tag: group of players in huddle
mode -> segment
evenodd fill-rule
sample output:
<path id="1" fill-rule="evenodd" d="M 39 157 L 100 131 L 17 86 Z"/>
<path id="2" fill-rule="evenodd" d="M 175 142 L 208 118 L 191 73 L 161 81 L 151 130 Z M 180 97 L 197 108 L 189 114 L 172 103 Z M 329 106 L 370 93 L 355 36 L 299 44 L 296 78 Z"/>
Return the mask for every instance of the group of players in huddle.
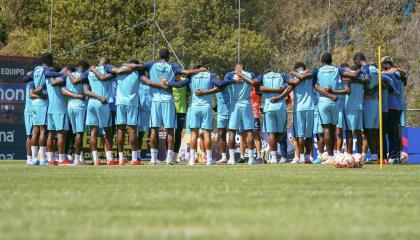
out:
<path id="1" fill-rule="evenodd" d="M 74 70 L 67 66 L 57 69 L 53 68 L 53 56 L 49 52 L 41 56 L 42 65 L 25 75 L 26 89 L 25 123 L 27 136 L 27 165 L 83 165 L 82 139 L 85 132 L 90 134 L 90 145 L 94 166 L 103 164 L 98 155 L 98 137 L 103 139 L 107 165 L 127 165 L 123 151 L 126 131 L 131 148 L 131 165 L 142 165 L 138 144 L 142 142 L 145 132 L 150 131 L 150 164 L 159 163 L 157 143 L 160 128 L 166 129 L 167 145 L 166 164 L 175 164 L 174 141 L 174 129 L 186 127 L 191 134 L 188 164 L 193 165 L 197 162 L 197 139 L 203 137 L 207 165 L 224 164 L 233 165 L 244 160 L 235 160 L 235 134 L 240 133 L 244 148 L 248 150 L 248 164 L 262 163 L 260 134 L 254 134 L 259 130 L 259 120 L 254 118 L 253 106 L 261 107 L 263 115 L 261 130 L 267 133 L 270 151 L 268 163 L 286 163 L 285 154 L 278 160 L 277 147 L 287 132 L 287 115 L 286 100 L 293 92 L 293 133 L 297 143 L 295 163 L 335 163 L 343 145 L 343 137 L 347 140 L 344 154 L 351 156 L 353 152 L 353 137 L 357 139 L 357 152 L 361 157 L 360 163 L 377 161 L 379 152 L 379 96 L 378 92 L 379 74 L 382 75 L 383 88 L 382 93 L 384 132 L 389 141 L 385 141 L 384 156 L 391 164 L 400 162 L 401 143 L 399 129 L 404 107 L 403 94 L 407 76 L 406 71 L 394 66 L 392 58 L 386 56 L 382 60 L 383 72 L 368 62 L 362 53 L 355 54 L 353 67 L 343 64 L 338 67 L 333 66 L 331 53 L 326 52 L 321 55 L 319 67 L 307 71 L 305 64 L 298 62 L 290 73 L 283 73 L 270 69 L 258 76 L 244 68 L 244 64 L 236 63 L 233 70 L 220 79 L 206 68 L 201 66 L 188 70 L 182 69 L 178 64 L 169 62 L 170 54 L 166 48 L 159 51 L 159 60 L 140 64 L 136 59 L 117 67 L 112 66 L 107 58 L 101 58 L 97 66 L 89 66 L 87 62 L 81 61 Z M 177 126 L 175 105 L 172 89 L 189 86 L 190 96 L 185 126 Z M 75 138 L 74 145 L 75 150 L 74 161 L 69 161 L 65 153 L 66 137 L 70 125 Z M 220 144 L 221 159 L 213 159 L 211 134 L 216 128 Z M 117 130 L 118 159 L 114 159 L 112 148 L 115 125 Z M 213 123 L 213 97 L 215 93 L 217 102 L 217 123 Z M 318 145 L 318 158 L 311 157 L 315 137 Z M 251 96 L 256 94 L 261 97 L 256 104 Z M 371 159 L 365 159 L 369 148 Z M 58 159 L 54 156 L 56 146 L 58 150 Z M 257 146 L 256 157 L 252 153 Z"/>

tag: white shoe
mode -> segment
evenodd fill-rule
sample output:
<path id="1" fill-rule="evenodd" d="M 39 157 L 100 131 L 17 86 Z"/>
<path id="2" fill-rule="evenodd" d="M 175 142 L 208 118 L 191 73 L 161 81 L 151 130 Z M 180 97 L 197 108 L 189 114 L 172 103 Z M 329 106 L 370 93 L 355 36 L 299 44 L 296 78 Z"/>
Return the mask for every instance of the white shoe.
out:
<path id="1" fill-rule="evenodd" d="M 257 164 L 256 160 L 254 158 L 251 162 L 251 160 L 248 160 L 248 165 L 253 165 Z"/>
<path id="2" fill-rule="evenodd" d="M 301 163 L 299 158 L 294 158 L 293 161 L 289 162 L 292 164 L 300 164 Z"/>
<path id="3" fill-rule="evenodd" d="M 194 159 L 190 159 L 190 161 L 188 163 L 189 166 L 192 166 L 196 164 Z"/>
<path id="4" fill-rule="evenodd" d="M 273 160 L 268 161 L 269 164 L 277 164 L 277 160 L 271 159 Z"/>
<path id="5" fill-rule="evenodd" d="M 154 160 L 150 160 L 149 165 L 154 165 L 158 164 L 158 162 Z"/>
<path id="6" fill-rule="evenodd" d="M 227 158 L 222 158 L 221 160 L 217 161 L 217 164 L 226 164 L 228 162 Z"/>
<path id="7" fill-rule="evenodd" d="M 217 163 L 213 160 L 209 161 L 209 159 L 206 163 L 206 165 L 214 165 Z"/>
<path id="8" fill-rule="evenodd" d="M 227 161 L 227 165 L 235 165 L 236 164 L 235 160 L 231 160 L 231 159 Z"/>
<path id="9" fill-rule="evenodd" d="M 166 161 L 166 164 L 171 165 L 173 165 L 177 163 L 175 159 L 166 159 L 165 163 Z"/>
<path id="10" fill-rule="evenodd" d="M 287 159 L 283 157 L 282 157 L 279 162 L 279 164 L 283 164 L 287 163 Z"/>

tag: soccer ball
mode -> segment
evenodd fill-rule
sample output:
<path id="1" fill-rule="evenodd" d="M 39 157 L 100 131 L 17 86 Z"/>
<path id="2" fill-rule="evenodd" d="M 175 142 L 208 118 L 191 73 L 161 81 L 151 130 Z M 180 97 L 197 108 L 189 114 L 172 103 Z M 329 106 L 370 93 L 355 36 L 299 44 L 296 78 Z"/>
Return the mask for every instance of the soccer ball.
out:
<path id="1" fill-rule="evenodd" d="M 346 154 L 344 159 L 345 163 L 348 168 L 353 168 L 355 165 L 355 161 L 352 155 L 350 154 Z"/>
<path id="2" fill-rule="evenodd" d="M 407 164 L 408 162 L 408 157 L 409 157 L 407 153 L 406 152 L 402 152 L 401 155 L 400 159 L 402 163 L 403 164 Z"/>
<path id="3" fill-rule="evenodd" d="M 363 155 L 358 153 L 356 153 L 353 155 L 354 163 L 354 167 L 357 168 L 362 168 L 364 164 Z"/>
<path id="4" fill-rule="evenodd" d="M 334 163 L 337 168 L 343 168 L 347 167 L 346 159 L 344 155 L 345 154 L 339 153 L 335 155 L 334 159 L 335 163 Z"/>
<path id="5" fill-rule="evenodd" d="M 325 152 L 319 157 L 322 162 L 324 162 L 328 160 L 328 154 L 329 153 Z"/>

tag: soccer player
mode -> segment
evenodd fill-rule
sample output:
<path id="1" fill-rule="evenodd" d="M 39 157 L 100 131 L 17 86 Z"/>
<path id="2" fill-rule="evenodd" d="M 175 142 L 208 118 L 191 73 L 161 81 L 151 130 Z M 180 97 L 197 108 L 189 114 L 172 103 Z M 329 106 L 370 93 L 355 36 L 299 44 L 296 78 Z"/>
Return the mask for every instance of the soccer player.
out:
<path id="1" fill-rule="evenodd" d="M 400 127 L 401 117 L 402 112 L 403 108 L 403 102 L 400 95 L 402 91 L 402 86 L 404 85 L 403 80 L 406 76 L 406 72 L 394 66 L 393 60 L 390 56 L 386 56 L 381 59 L 381 62 L 384 70 L 383 73 L 389 75 L 392 80 L 391 88 L 389 92 L 388 99 L 388 106 L 389 110 L 388 117 L 388 125 L 389 147 L 389 164 L 401 163 L 401 139 L 398 132 Z"/>
<path id="2" fill-rule="evenodd" d="M 317 76 L 317 82 L 315 85 L 316 90 L 320 93 L 318 106 L 319 110 L 319 115 L 322 126 L 328 153 L 328 161 L 325 163 L 332 163 L 334 159 L 334 150 L 336 134 L 336 128 L 338 117 L 337 95 L 342 94 L 346 94 L 350 92 L 349 86 L 345 86 L 341 91 L 340 77 L 356 78 L 360 75 L 359 71 L 353 73 L 345 70 L 339 66 L 339 68 L 332 66 L 332 57 L 331 53 L 325 52 L 321 55 L 321 61 L 322 67 L 313 69 L 310 72 L 302 74 L 298 73 L 294 76 L 301 80 Z"/>
<path id="3" fill-rule="evenodd" d="M 349 83 L 351 91 L 350 94 L 346 95 L 343 112 L 343 128 L 345 132 L 346 140 L 346 154 L 353 154 L 353 144 L 354 146 L 353 136 L 356 135 L 357 143 L 357 152 L 361 154 L 363 153 L 363 141 L 362 137 L 363 123 L 363 98 L 364 92 L 363 75 L 360 75 L 358 79 L 343 78 L 344 81 Z M 353 71 L 357 70 L 354 67 Z"/>
<path id="4" fill-rule="evenodd" d="M 139 109 L 137 129 L 138 133 L 138 143 L 140 147 L 138 150 L 138 152 L 137 156 L 139 161 L 141 161 L 141 148 L 143 141 L 144 136 L 147 131 L 149 130 L 150 126 L 151 104 L 150 86 L 145 83 L 150 80 L 147 74 L 140 76 L 139 91 Z"/>
<path id="5" fill-rule="evenodd" d="M 317 156 L 312 162 L 315 164 L 320 164 L 322 159 L 322 155 L 324 154 L 325 143 L 324 145 L 324 136 L 322 126 L 319 119 L 319 110 L 318 106 L 319 98 L 319 93 L 316 91 L 313 96 L 314 98 L 314 124 L 313 135 L 316 137 L 317 141 L 317 149 L 318 147 Z M 313 80 L 316 82 L 316 79 Z"/>
<path id="6" fill-rule="evenodd" d="M 287 114 L 285 98 L 293 88 L 287 86 L 286 82 L 290 79 L 289 75 L 282 73 L 277 73 L 273 71 L 268 72 L 258 76 L 257 79 L 260 85 L 260 91 L 262 92 L 263 106 L 264 117 L 263 130 L 268 134 L 270 151 L 270 158 L 269 163 L 273 164 L 278 163 L 277 158 L 277 144 L 282 136 L 286 133 L 287 121 Z"/>
<path id="7" fill-rule="evenodd" d="M 41 55 L 41 59 L 42 65 L 35 68 L 32 73 L 29 77 L 33 79 L 35 89 L 31 91 L 40 97 L 33 98 L 32 103 L 32 110 L 34 130 L 31 140 L 31 146 L 32 160 L 30 165 L 50 165 L 46 159 L 47 127 L 47 114 L 49 102 L 45 96 L 47 95 L 46 86 L 47 77 L 48 78 L 58 77 L 62 76 L 62 73 L 56 73 L 52 67 L 53 63 L 53 55 L 50 53 L 45 53 Z M 40 159 L 38 159 L 38 151 L 39 149 Z"/>
<path id="8" fill-rule="evenodd" d="M 379 146 L 378 140 L 379 138 L 379 130 L 378 91 L 378 70 L 375 66 L 368 64 L 366 58 L 364 54 L 360 52 L 357 52 L 354 57 L 353 60 L 356 67 L 361 69 L 363 77 L 361 78 L 361 82 L 365 83 L 364 91 L 363 112 L 364 134 L 367 140 L 368 146 L 371 152 L 371 159 L 366 161 L 366 163 L 373 163 L 378 160 Z"/>
<path id="9" fill-rule="evenodd" d="M 183 135 L 185 132 L 185 126 L 187 107 L 187 102 L 188 102 L 187 98 L 188 94 L 187 90 L 187 86 L 179 88 L 173 88 L 172 90 L 172 94 L 173 94 L 176 111 L 176 115 L 177 121 L 176 125 L 177 127 L 175 130 L 174 150 L 174 154 L 176 155 L 180 152 L 180 148 Z M 179 81 L 184 80 L 184 77 L 180 75 L 176 76 L 176 81 Z"/>
<path id="10" fill-rule="evenodd" d="M 201 90 L 196 90 L 195 93 L 197 96 L 201 96 L 209 94 L 216 94 L 217 112 L 217 131 L 218 137 L 217 142 L 221 144 L 219 144 L 220 149 L 219 151 L 222 155 L 221 159 L 216 164 L 226 164 L 228 160 L 227 157 L 226 150 L 227 144 L 226 140 L 230 114 L 230 97 L 228 89 L 226 87 L 220 88 L 216 87 L 208 91 Z"/>
<path id="11" fill-rule="evenodd" d="M 25 101 L 24 118 L 26 134 L 27 137 L 26 142 L 26 148 L 27 160 L 25 164 L 30 165 L 32 157 L 31 154 L 31 139 L 33 132 L 33 124 L 32 105 L 32 101 L 31 96 L 36 97 L 37 99 L 38 95 L 31 94 L 31 91 L 34 90 L 34 84 L 33 79 L 29 77 L 32 73 L 33 72 L 29 72 L 23 79 L 25 84 Z"/>
<path id="12" fill-rule="evenodd" d="M 206 164 L 211 165 L 216 164 L 212 157 L 212 149 L 211 134 L 213 127 L 212 95 L 197 95 L 196 90 L 208 91 L 214 88 L 214 86 L 221 87 L 229 83 L 218 81 L 215 74 L 205 71 L 207 72 L 202 72 L 192 75 L 185 80 L 178 82 L 173 81 L 163 83 L 171 87 L 182 87 L 189 85 L 191 92 L 191 106 L 188 113 L 189 126 L 191 130 L 190 151 L 190 156 L 189 165 L 195 165 L 196 161 L 195 157 L 197 149 L 197 140 L 199 136 L 199 129 L 203 130 L 204 149 L 206 153 L 207 160 Z M 200 66 L 195 68 L 198 69 L 202 67 Z"/>
<path id="13" fill-rule="evenodd" d="M 85 61 L 80 61 L 76 67 L 76 71 L 72 72 L 67 70 L 65 73 L 67 77 L 66 80 L 66 85 L 61 88 L 63 95 L 67 96 L 68 100 L 67 111 L 69 119 L 73 134 L 75 134 L 75 138 L 74 142 L 75 148 L 75 156 L 73 164 L 76 165 L 80 165 L 84 164 L 83 159 L 83 154 L 82 150 L 83 144 L 83 135 L 85 131 L 85 126 L 87 106 L 87 102 L 84 95 L 83 89 L 83 85 L 88 83 L 88 73 L 89 64 Z"/>
<path id="14" fill-rule="evenodd" d="M 297 140 L 297 145 L 299 153 L 299 163 L 312 163 L 310 159 L 312 148 L 313 143 L 314 121 L 314 110 L 315 106 L 314 101 L 314 96 L 316 93 L 314 87 L 314 82 L 312 78 L 301 80 L 296 78 L 288 80 L 288 84 L 293 86 L 294 91 L 293 128 L 294 136 Z M 297 62 L 294 67 L 294 71 L 301 74 L 305 73 L 306 69 L 306 65 L 301 62 Z"/>
<path id="15" fill-rule="evenodd" d="M 337 139 L 335 147 L 334 154 L 336 154 L 340 153 L 343 148 L 344 140 L 343 142 L 343 137 L 345 129 L 345 122 L 346 120 L 344 115 L 345 115 L 344 111 L 346 100 L 346 96 L 347 98 L 348 94 L 340 94 L 342 95 L 338 95 L 338 99 L 337 102 L 339 114 L 338 117 L 338 122 L 336 128 Z M 343 63 L 339 66 L 347 71 L 352 71 L 350 67 L 347 63 Z M 349 85 L 349 83 L 345 82 L 342 77 L 341 79 L 340 77 L 341 88 L 345 87 L 345 85 Z M 347 147 L 344 151 L 346 152 Z M 350 142 L 345 142 L 348 143 Z"/>
<path id="16" fill-rule="evenodd" d="M 157 163 L 158 150 L 156 146 L 158 135 L 158 130 L 161 126 L 166 129 L 168 135 L 167 142 L 168 149 L 167 153 L 166 162 L 168 164 L 175 164 L 176 162 L 174 156 L 174 129 L 176 126 L 176 114 L 173 95 L 170 91 L 170 88 L 161 83 L 161 79 L 166 79 L 169 83 L 175 81 L 176 75 L 181 74 L 189 76 L 206 70 L 205 68 L 189 70 L 182 70 L 178 64 L 169 62 L 170 54 L 168 49 L 161 49 L 159 52 L 159 61 L 154 61 L 143 64 L 124 64 L 128 67 L 148 71 L 151 79 L 147 83 L 151 88 L 150 92 L 152 97 L 151 114 L 151 133 L 150 137 L 151 153 L 151 159 L 150 163 L 153 164 Z"/>
<path id="17" fill-rule="evenodd" d="M 119 165 L 125 165 L 125 161 L 123 153 L 123 149 L 125 140 L 125 134 L 126 128 L 128 128 L 129 134 L 129 142 L 131 146 L 132 154 L 131 165 L 143 165 L 141 161 L 138 160 L 138 151 L 137 132 L 139 104 L 139 86 L 140 76 L 139 71 L 135 70 L 129 73 L 117 75 L 116 106 L 117 111 L 116 114 L 116 123 L 118 130 L 117 141 L 118 145 Z M 132 60 L 128 63 L 139 64 L 138 60 Z"/>
<path id="18" fill-rule="evenodd" d="M 84 94 L 89 97 L 87 108 L 86 125 L 90 127 L 90 145 L 92 153 L 92 158 L 96 166 L 101 165 L 98 155 L 97 148 L 97 137 L 99 136 L 98 129 L 104 129 L 105 135 L 104 147 L 106 155 L 107 165 L 118 165 L 118 162 L 113 159 L 112 152 L 112 122 L 109 103 L 114 102 L 112 91 L 112 74 L 128 73 L 133 70 L 129 68 L 123 69 L 114 69 L 109 63 L 109 59 L 105 57 L 102 57 L 98 66 L 90 66 L 88 77 L 88 83 L 84 83 Z"/>
<path id="19" fill-rule="evenodd" d="M 259 88 L 253 86 L 251 89 L 251 102 L 254 119 L 254 126 L 253 137 L 257 154 L 257 163 L 261 163 L 263 162 L 262 155 L 262 146 L 261 133 L 260 135 L 261 129 L 260 123 L 261 113 L 260 109 L 261 93 Z M 249 152 L 249 154 L 253 154 L 253 152 Z"/>
<path id="20" fill-rule="evenodd" d="M 237 63 L 233 72 L 226 73 L 224 80 L 233 83 L 238 79 L 241 83 L 230 84 L 229 89 L 231 100 L 231 116 L 229 120 L 229 134 L 228 138 L 229 154 L 229 159 L 227 164 L 232 165 L 236 164 L 234 156 L 235 136 L 241 125 L 243 127 L 241 137 L 246 140 L 248 151 L 253 152 L 254 148 L 253 132 L 254 128 L 254 119 L 250 100 L 251 86 L 258 86 L 259 82 L 258 80 L 254 80 L 254 74 L 244 70 L 244 65 L 240 63 Z M 253 154 L 249 154 L 248 164 L 256 164 Z"/>
<path id="21" fill-rule="evenodd" d="M 69 128 L 68 123 L 67 106 L 67 102 L 64 96 L 61 91 L 61 87 L 65 85 L 65 78 L 64 73 L 69 70 L 69 66 L 65 66 L 62 70 L 63 75 L 58 77 L 51 77 L 47 78 L 46 83 L 46 87 L 48 94 L 49 105 L 47 115 L 48 128 L 47 151 L 47 160 L 50 165 L 58 165 L 56 164 L 65 165 L 72 164 L 71 162 L 65 159 L 65 145 L 66 135 Z M 57 135 L 58 160 L 58 164 L 54 158 L 54 142 Z"/>

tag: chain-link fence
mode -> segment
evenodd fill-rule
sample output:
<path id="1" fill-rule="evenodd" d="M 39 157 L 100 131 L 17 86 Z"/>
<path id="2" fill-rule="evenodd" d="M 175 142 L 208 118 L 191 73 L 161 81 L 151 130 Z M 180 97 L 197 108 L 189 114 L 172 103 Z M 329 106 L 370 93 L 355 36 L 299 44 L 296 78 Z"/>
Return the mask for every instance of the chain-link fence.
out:
<path id="1" fill-rule="evenodd" d="M 132 58 L 136 58 L 143 62 L 155 59 L 158 49 L 169 48 L 172 53 L 172 59 L 185 68 L 191 68 L 197 65 L 204 65 L 221 78 L 227 72 L 232 70 L 234 62 L 241 61 L 249 71 L 259 74 L 270 69 L 286 72 L 290 71 L 295 63 L 300 61 L 312 68 L 318 64 L 319 55 L 324 51 L 330 50 L 334 56 L 334 64 L 338 65 L 344 63 L 353 64 L 352 60 L 355 53 L 361 51 L 367 56 L 369 62 L 377 63 L 377 46 L 382 46 L 383 54 L 393 57 L 395 64 L 408 71 L 409 75 L 405 96 L 408 108 L 420 108 L 420 102 L 416 81 L 419 77 L 420 61 L 417 53 L 420 46 L 419 7 L 415 0 L 361 0 L 357 1 L 307 0 L 286 1 L 270 0 L 241 1 L 237 0 L 209 1 L 204 0 L 184 1 L 176 0 L 170 1 L 152 0 L 148 3 L 141 1 L 142 11 L 138 23 L 87 44 L 75 46 L 69 51 L 59 54 L 59 63 L 73 63 L 88 56 L 90 64 L 99 61 L 91 56 L 109 56 L 113 64 L 117 65 Z M 102 52 L 103 45 L 115 45 L 123 50 L 132 49 L 124 55 L 118 54 L 118 48 Z M 407 117 L 408 125 L 416 126 L 417 112 L 410 112 Z"/>

